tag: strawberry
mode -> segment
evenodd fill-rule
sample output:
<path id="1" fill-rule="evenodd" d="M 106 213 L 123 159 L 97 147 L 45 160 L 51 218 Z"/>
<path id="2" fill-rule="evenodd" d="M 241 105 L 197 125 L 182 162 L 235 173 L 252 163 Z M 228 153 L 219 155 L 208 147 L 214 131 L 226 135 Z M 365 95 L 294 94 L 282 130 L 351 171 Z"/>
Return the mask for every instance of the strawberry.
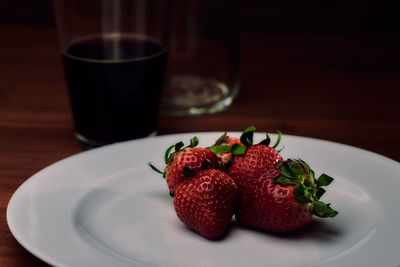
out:
<path id="1" fill-rule="evenodd" d="M 231 150 L 231 148 L 234 144 L 243 145 L 240 140 L 240 139 L 233 137 L 228 136 L 226 132 L 222 135 L 222 136 L 218 138 L 214 145 L 210 148 L 218 157 L 220 160 L 222 169 L 226 169 L 228 166 L 231 160 L 232 155 Z"/>
<path id="2" fill-rule="evenodd" d="M 283 160 L 276 148 L 280 142 L 281 134 L 279 133 L 276 143 L 271 147 L 267 145 L 271 142 L 267 133 L 267 138 L 258 144 L 253 145 L 253 134 L 255 129 L 254 127 L 250 127 L 244 131 L 240 139 L 244 146 L 236 145 L 232 145 L 232 150 L 233 158 L 227 172 L 235 181 L 241 192 L 247 185 L 254 184 L 261 175 L 267 170 L 276 168 L 279 162 Z"/>
<path id="3" fill-rule="evenodd" d="M 169 147 L 168 148 L 165 153 L 165 162 L 166 166 L 163 172 L 159 170 L 150 163 L 149 164 L 152 169 L 162 174 L 166 181 L 172 197 L 176 189 L 179 184 L 186 179 L 194 176 L 196 172 L 207 169 L 214 168 L 218 162 L 218 158 L 210 149 L 204 148 L 197 148 L 198 142 L 197 136 L 190 140 L 190 144 L 184 148 L 183 142 L 179 142 Z M 171 153 L 172 149 L 176 150 Z"/>
<path id="4" fill-rule="evenodd" d="M 179 184 L 175 192 L 174 201 L 174 205 L 176 213 L 179 219 L 190 228 L 201 234 L 203 236 L 209 239 L 218 239 L 223 235 L 233 215 L 238 196 L 237 187 L 232 178 L 225 173 L 215 169 L 209 169 L 197 173 L 192 179 L 186 180 Z"/>
<path id="5" fill-rule="evenodd" d="M 263 173 L 252 184 L 248 185 L 241 193 L 241 198 L 239 206 L 236 212 L 235 217 L 239 224 L 247 226 L 274 232 L 290 232 L 302 229 L 311 222 L 313 214 L 323 218 L 336 216 L 338 212 L 330 208 L 330 204 L 326 204 L 319 200 L 325 190 L 320 187 L 329 185 L 333 179 L 327 175 L 323 174 L 316 180 L 314 176 L 314 173 L 308 165 L 302 160 L 290 160 L 280 162 L 278 168 L 265 169 Z"/>

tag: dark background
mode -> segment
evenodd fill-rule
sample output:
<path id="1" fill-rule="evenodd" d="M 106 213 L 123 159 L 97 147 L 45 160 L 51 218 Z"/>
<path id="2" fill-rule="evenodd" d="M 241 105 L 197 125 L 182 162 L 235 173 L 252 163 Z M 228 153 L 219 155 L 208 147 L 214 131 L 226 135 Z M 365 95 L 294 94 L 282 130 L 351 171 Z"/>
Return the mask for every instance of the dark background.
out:
<path id="1" fill-rule="evenodd" d="M 322 36 L 331 35 L 351 36 L 357 38 L 360 43 L 359 47 L 353 44 L 348 48 L 354 50 L 354 62 L 359 59 L 365 64 L 369 60 L 376 60 L 379 56 L 379 62 L 374 62 L 375 66 L 369 64 L 368 68 L 380 68 L 384 65 L 385 71 L 400 67 L 398 61 L 400 55 L 399 51 L 400 43 L 400 21 L 399 8 L 395 1 L 383 1 L 375 0 L 369 1 L 347 0 L 306 1 L 288 0 L 237 0 L 238 5 L 239 31 L 249 33 L 260 33 L 281 35 L 290 34 L 298 34 L 302 36 Z M 0 6 L 0 25 L 26 25 L 50 27 L 55 27 L 51 0 L 22 0 L 6 1 L 2 0 Z M 310 47 L 314 52 L 318 52 L 319 47 Z M 295 43 L 291 45 L 295 51 L 299 44 Z M 181 0 L 174 0 L 179 4 Z M 242 43 L 247 41 L 242 39 Z"/>
<path id="2" fill-rule="evenodd" d="M 245 31 L 259 31 L 271 33 L 291 33 L 295 32 L 302 33 L 345 33 L 349 34 L 362 33 L 392 33 L 398 31 L 399 21 L 398 8 L 395 1 L 382 1 L 376 0 L 372 1 L 342 0 L 311 1 L 279 0 L 272 1 L 264 0 L 239 0 L 240 28 Z M 3 0 L 0 6 L 0 24 L 23 24 L 46 25 L 53 25 L 54 21 L 52 11 L 52 4 L 51 0 L 21 0 L 7 1 Z"/>
<path id="3" fill-rule="evenodd" d="M 237 0 L 241 51 L 241 89 L 240 94 L 228 111 L 211 116 L 193 118 L 162 118 L 159 133 L 164 134 L 189 131 L 242 130 L 250 124 L 258 126 L 258 130 L 274 132 L 278 129 L 287 134 L 315 137 L 357 146 L 380 153 L 398 160 L 400 155 L 391 146 L 399 147 L 400 107 L 398 93 L 400 86 L 400 16 L 397 1 L 317 0 L 298 1 L 294 0 Z M 56 50 L 57 41 L 51 0 L 22 0 L 4 1 L 0 5 L 0 38 L 11 35 L 12 39 L 1 39 L 2 45 L 22 55 L 5 52 L 0 62 L 9 75 L 5 85 L 0 90 L 4 90 L 4 95 L 13 94 L 16 99 L 19 93 L 10 91 L 14 85 L 13 80 L 20 81 L 18 70 L 34 68 L 36 77 L 30 77 L 28 72 L 24 71 L 26 83 L 50 84 L 65 91 L 59 54 Z M 64 111 L 67 107 L 65 102 L 46 107 L 38 106 L 30 100 L 35 108 Z M 24 53 L 41 57 L 40 63 L 24 58 Z M 41 94 L 51 99 L 57 90 Z M 17 36 L 22 28 L 29 32 L 25 36 Z M 306 94 L 307 103 L 299 103 L 298 99 L 304 99 Z M 384 138 L 378 138 L 382 132 L 386 132 Z M 10 100 L 7 105 L 15 105 Z M 2 30 L 8 34 L 2 35 Z"/>

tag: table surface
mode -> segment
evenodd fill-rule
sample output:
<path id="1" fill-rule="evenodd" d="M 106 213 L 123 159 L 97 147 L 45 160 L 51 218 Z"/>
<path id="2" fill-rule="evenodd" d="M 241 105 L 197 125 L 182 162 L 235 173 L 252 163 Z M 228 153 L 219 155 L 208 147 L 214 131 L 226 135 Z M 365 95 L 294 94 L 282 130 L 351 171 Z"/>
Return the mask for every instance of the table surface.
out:
<path id="1" fill-rule="evenodd" d="M 399 38 L 394 35 L 372 34 L 270 34 L 243 32 L 240 37 L 241 47 L 241 88 L 239 96 L 230 108 L 223 112 L 212 115 L 189 117 L 160 117 L 159 134 L 206 131 L 240 131 L 250 125 L 255 125 L 258 131 L 275 132 L 279 130 L 285 134 L 313 137 L 339 142 L 369 150 L 400 161 L 400 109 L 397 94 L 400 83 Z M 0 238 L 0 265 L 26 266 L 31 265 L 45 265 L 18 244 L 9 231 L 5 215 L 8 202 L 13 192 L 28 178 L 41 169 L 61 159 L 82 151 L 75 138 L 55 28 L 40 26 L 10 26 L 0 26 L 1 37 L 0 48 Z"/>

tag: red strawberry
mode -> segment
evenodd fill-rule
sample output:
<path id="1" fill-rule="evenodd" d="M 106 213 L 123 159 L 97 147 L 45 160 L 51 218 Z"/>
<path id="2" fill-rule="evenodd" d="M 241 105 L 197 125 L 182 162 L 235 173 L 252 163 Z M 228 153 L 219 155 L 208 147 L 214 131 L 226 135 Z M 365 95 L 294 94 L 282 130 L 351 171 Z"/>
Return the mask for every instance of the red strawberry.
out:
<path id="1" fill-rule="evenodd" d="M 187 178 L 193 177 L 196 172 L 207 169 L 214 168 L 218 162 L 218 158 L 210 149 L 204 148 L 196 148 L 198 141 L 197 137 L 195 137 L 190 140 L 190 145 L 183 148 L 183 142 L 176 143 L 168 148 L 165 153 L 165 160 L 166 166 L 163 173 L 150 163 L 149 165 L 156 171 L 162 174 L 166 180 L 171 195 L 173 195 L 178 185 Z M 176 150 L 172 154 L 171 152 L 172 148 Z"/>
<path id="2" fill-rule="evenodd" d="M 175 153 L 172 158 L 168 163 L 165 169 L 165 176 L 169 189 L 172 194 L 174 193 L 177 186 L 183 181 L 194 174 L 193 172 L 213 168 L 217 164 L 218 160 L 217 156 L 210 150 L 205 148 L 194 148 L 188 147 Z"/>
<path id="3" fill-rule="evenodd" d="M 270 141 L 269 136 L 259 144 L 253 146 L 253 139 L 254 127 L 250 127 L 242 133 L 241 140 L 245 146 L 240 146 L 236 145 L 232 147 L 232 153 L 234 156 L 232 161 L 227 171 L 227 172 L 235 181 L 238 186 L 240 191 L 248 184 L 254 184 L 261 175 L 266 171 L 270 169 L 276 169 L 279 162 L 282 161 L 282 157 L 275 148 L 280 143 L 280 132 L 277 141 L 273 147 L 268 146 Z"/>
<path id="4" fill-rule="evenodd" d="M 325 191 L 321 186 L 329 185 L 334 179 L 324 174 L 317 179 L 314 178 L 314 173 L 304 161 L 298 160 L 289 160 L 279 164 L 279 170 L 274 168 L 269 169 L 265 169 L 259 178 L 255 179 L 255 183 L 248 184 L 241 193 L 241 200 L 235 216 L 238 222 L 243 225 L 274 232 L 292 232 L 304 228 L 312 220 L 312 216 L 316 215 L 320 217 L 332 217 L 336 216 L 337 212 L 321 201 L 319 199 Z"/>
<path id="5" fill-rule="evenodd" d="M 215 169 L 209 169 L 197 173 L 192 179 L 183 181 L 176 189 L 174 199 L 174 205 L 177 215 L 182 222 L 192 229 L 209 239 L 216 239 L 221 237 L 225 231 L 233 215 L 236 202 L 238 196 L 237 187 L 232 178 L 225 173 Z"/>
<path id="6" fill-rule="evenodd" d="M 230 166 L 227 171 L 228 175 L 229 175 L 234 179 L 238 186 L 240 190 L 245 186 L 249 184 L 255 183 L 260 176 L 266 171 L 272 169 L 276 169 L 278 164 L 282 159 L 281 155 L 273 148 L 263 145 L 259 144 L 248 147 L 244 155 L 238 155 L 234 157 Z"/>
<path id="7" fill-rule="evenodd" d="M 236 144 L 243 146 L 241 145 L 243 145 L 240 140 L 240 139 L 233 137 L 228 136 L 226 132 L 215 142 L 215 143 L 210 149 L 217 155 L 221 162 L 221 166 L 223 170 L 224 169 L 229 165 L 232 155 L 231 151 L 231 147 Z"/>

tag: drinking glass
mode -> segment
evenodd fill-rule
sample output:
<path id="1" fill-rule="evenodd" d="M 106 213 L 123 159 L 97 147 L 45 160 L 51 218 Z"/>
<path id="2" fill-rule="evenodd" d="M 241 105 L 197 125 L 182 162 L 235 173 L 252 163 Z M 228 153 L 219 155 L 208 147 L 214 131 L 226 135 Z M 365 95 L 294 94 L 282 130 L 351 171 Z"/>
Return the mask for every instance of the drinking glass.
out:
<path id="1" fill-rule="evenodd" d="M 237 15 L 237 0 L 174 0 L 172 9 L 170 39 L 169 38 L 167 71 L 162 104 L 162 113 L 168 115 L 191 115 L 215 113 L 228 107 L 239 92 L 239 49 Z"/>
<path id="2" fill-rule="evenodd" d="M 54 7 L 57 26 L 66 79 L 77 138 L 81 144 L 89 146 L 97 146 L 156 134 L 159 114 L 159 108 L 167 58 L 167 44 L 170 4 L 168 0 L 54 0 Z"/>

